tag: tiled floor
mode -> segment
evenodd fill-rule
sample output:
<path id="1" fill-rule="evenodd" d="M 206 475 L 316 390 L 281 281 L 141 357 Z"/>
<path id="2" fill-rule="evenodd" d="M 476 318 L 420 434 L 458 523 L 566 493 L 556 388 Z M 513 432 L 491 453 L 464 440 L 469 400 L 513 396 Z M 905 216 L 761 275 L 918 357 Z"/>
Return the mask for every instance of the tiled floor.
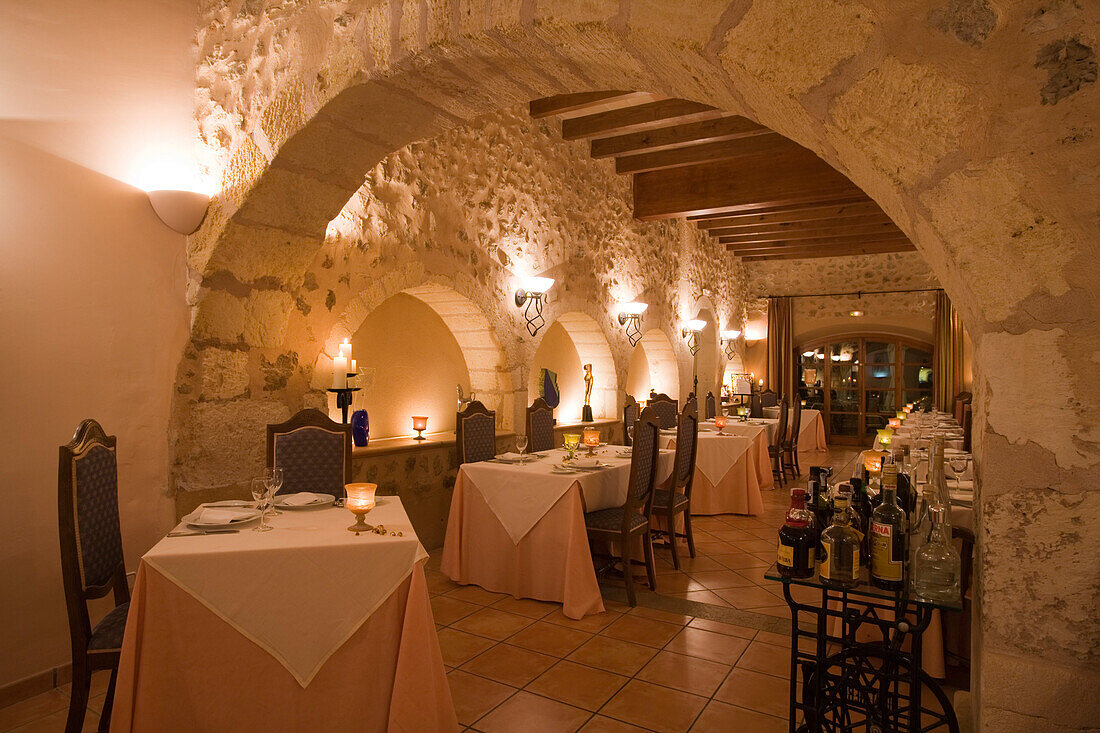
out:
<path id="1" fill-rule="evenodd" d="M 574 621 L 562 615 L 559 604 L 514 599 L 472 586 L 459 587 L 438 572 L 439 552 L 429 560 L 428 580 L 439 637 L 460 723 L 474 731 L 540 733 L 583 731 L 589 733 L 709 731 L 766 733 L 787 730 L 789 635 L 759 629 L 775 623 L 727 624 L 702 615 L 681 615 L 641 605 L 632 609 L 609 601 L 607 613 Z M 790 618 L 776 584 L 763 580 L 763 571 L 774 559 L 775 535 L 789 503 L 789 490 L 778 489 L 764 493 L 765 511 L 760 517 L 699 517 L 695 522 L 698 557 L 685 560 L 681 572 L 673 568 L 668 550 L 659 551 L 658 593 L 677 599 L 703 602 L 767 621 L 769 617 Z M 0 732 L 43 733 L 64 730 L 69 691 L 66 686 L 0 709 Z M 804 478 L 809 465 L 833 465 L 838 477 L 857 452 L 835 449 L 827 454 L 805 454 L 802 459 Z M 106 672 L 95 675 L 85 730 L 95 731 L 108 680 Z"/>

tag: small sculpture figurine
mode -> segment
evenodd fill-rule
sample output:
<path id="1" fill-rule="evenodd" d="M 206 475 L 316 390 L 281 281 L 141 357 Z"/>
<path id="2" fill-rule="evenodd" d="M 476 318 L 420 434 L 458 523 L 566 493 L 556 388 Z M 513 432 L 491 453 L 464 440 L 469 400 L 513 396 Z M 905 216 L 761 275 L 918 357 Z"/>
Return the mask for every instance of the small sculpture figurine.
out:
<path id="1" fill-rule="evenodd" d="M 590 363 L 584 365 L 584 377 L 585 387 L 584 404 L 582 412 L 582 422 L 593 422 L 594 420 L 591 405 L 591 395 L 593 383 L 593 375 L 592 371 L 593 365 Z"/>

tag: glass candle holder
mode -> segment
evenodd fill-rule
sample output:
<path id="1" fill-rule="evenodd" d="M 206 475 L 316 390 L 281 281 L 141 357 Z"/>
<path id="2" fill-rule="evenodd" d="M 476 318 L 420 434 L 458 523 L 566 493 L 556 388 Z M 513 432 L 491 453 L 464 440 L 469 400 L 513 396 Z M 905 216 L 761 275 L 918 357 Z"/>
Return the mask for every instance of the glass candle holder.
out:
<path id="1" fill-rule="evenodd" d="M 419 433 L 415 437 L 416 440 L 426 440 L 422 434 L 427 428 L 428 416 L 412 416 L 412 427 Z"/>
<path id="2" fill-rule="evenodd" d="M 595 456 L 595 448 L 600 445 L 600 433 L 598 429 L 594 428 L 583 428 L 583 437 L 584 445 L 587 447 L 589 456 Z"/>
<path id="3" fill-rule="evenodd" d="M 889 420 L 889 426 L 893 431 L 901 427 L 902 420 L 898 418 L 894 418 Z"/>
<path id="4" fill-rule="evenodd" d="M 727 425 L 727 417 L 724 415 L 716 415 L 714 419 L 716 427 L 718 428 L 718 434 L 723 434 L 722 432 L 723 428 Z"/>
<path id="5" fill-rule="evenodd" d="M 742 406 L 737 408 L 737 413 L 741 422 L 746 422 L 750 412 L 748 407 Z"/>
<path id="6" fill-rule="evenodd" d="M 566 460 L 571 460 L 574 456 L 581 442 L 582 437 L 580 434 L 570 433 L 566 433 L 562 435 L 563 441 L 563 447 L 567 452 Z"/>
<path id="7" fill-rule="evenodd" d="M 376 495 L 377 485 L 372 483 L 351 483 L 345 485 L 346 498 L 345 507 L 356 516 L 356 523 L 346 528 L 357 535 L 361 532 L 371 531 L 373 528 L 365 522 L 365 515 L 371 511 L 376 505 Z"/>

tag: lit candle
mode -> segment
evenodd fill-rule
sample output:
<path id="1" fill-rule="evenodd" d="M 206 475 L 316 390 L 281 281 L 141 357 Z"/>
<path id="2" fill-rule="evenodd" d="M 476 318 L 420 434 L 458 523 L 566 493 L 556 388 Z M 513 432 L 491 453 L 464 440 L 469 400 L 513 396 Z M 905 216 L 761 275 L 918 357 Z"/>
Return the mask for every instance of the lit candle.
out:
<path id="1" fill-rule="evenodd" d="M 351 483 L 345 485 L 345 507 L 356 516 L 356 523 L 346 529 L 357 534 L 373 529 L 364 521 L 365 514 L 372 510 L 376 503 L 375 496 L 377 485 L 370 483 Z"/>
<path id="2" fill-rule="evenodd" d="M 332 389 L 343 389 L 347 387 L 347 358 L 343 356 L 336 356 L 334 358 Z"/>
<path id="3" fill-rule="evenodd" d="M 352 364 L 352 346 L 350 343 L 349 339 L 345 338 L 343 342 L 339 346 L 339 355 L 346 359 L 346 364 Z"/>
<path id="4" fill-rule="evenodd" d="M 588 449 L 590 455 L 594 455 L 594 449 L 600 445 L 600 433 L 598 429 L 587 427 L 583 429 L 583 440 L 585 445 Z"/>
<path id="5" fill-rule="evenodd" d="M 428 417 L 426 416 L 412 416 L 412 423 L 413 429 L 419 432 L 415 439 L 420 440 L 424 440 L 422 433 L 427 427 Z"/>
<path id="6" fill-rule="evenodd" d="M 716 427 L 718 428 L 718 432 L 721 433 L 722 429 L 727 425 L 727 417 L 724 415 L 716 415 L 714 419 Z"/>

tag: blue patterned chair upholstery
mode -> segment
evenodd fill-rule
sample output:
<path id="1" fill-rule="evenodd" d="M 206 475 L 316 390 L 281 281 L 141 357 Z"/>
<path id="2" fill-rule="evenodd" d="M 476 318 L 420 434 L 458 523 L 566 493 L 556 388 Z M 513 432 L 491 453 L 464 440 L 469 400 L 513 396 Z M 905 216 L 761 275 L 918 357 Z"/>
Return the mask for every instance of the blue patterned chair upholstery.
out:
<path id="1" fill-rule="evenodd" d="M 773 407 L 778 405 L 778 397 L 777 393 L 771 390 L 766 390 L 760 394 L 761 402 L 762 407 Z"/>
<path id="2" fill-rule="evenodd" d="M 112 676 L 100 724 L 104 730 L 109 723 L 115 678 L 129 607 L 130 596 L 126 576 L 119 518 L 116 437 L 107 435 L 95 420 L 84 420 L 70 442 L 59 448 L 58 496 L 60 552 L 72 651 L 72 684 L 66 730 L 81 730 L 86 713 L 92 672 L 110 669 Z M 87 601 L 102 598 L 113 594 L 115 606 L 94 628 L 90 623 Z"/>
<path id="3" fill-rule="evenodd" d="M 704 419 L 707 420 L 713 419 L 717 414 L 716 401 L 714 394 L 710 392 L 708 392 L 705 399 L 705 415 Z"/>
<path id="4" fill-rule="evenodd" d="M 553 409 L 541 397 L 536 399 L 527 409 L 526 416 L 526 434 L 529 440 L 528 450 L 532 452 L 546 451 L 554 448 L 554 434 L 553 430 L 554 424 Z"/>
<path id="5" fill-rule="evenodd" d="M 696 400 L 689 399 L 679 417 L 674 468 L 667 488 L 654 491 L 653 514 L 665 520 L 662 529 L 654 531 L 666 538 L 671 551 L 674 567 L 680 569 L 678 537 L 686 538 L 691 558 L 696 556 L 691 521 L 690 500 L 695 474 L 698 445 L 698 418 Z M 681 512 L 684 516 L 684 532 L 675 532 L 676 518 Z"/>
<path id="6" fill-rule="evenodd" d="M 624 505 L 585 513 L 586 529 L 591 537 L 600 539 L 609 544 L 616 543 L 620 549 L 627 595 L 630 606 L 636 604 L 631 567 L 636 561 L 631 558 L 632 547 L 639 537 L 643 548 L 648 581 L 651 589 L 656 590 L 656 572 L 650 530 L 650 519 L 657 468 L 659 431 L 656 414 L 650 407 L 641 412 L 636 423 L 627 496 Z"/>
<path id="7" fill-rule="evenodd" d="M 459 464 L 489 460 L 496 455 L 495 432 L 495 412 L 488 410 L 480 401 L 473 401 L 461 412 L 456 414 L 456 438 Z"/>
<path id="8" fill-rule="evenodd" d="M 325 493 L 341 499 L 345 494 L 344 487 L 352 478 L 352 429 L 350 425 L 335 422 L 318 409 L 307 409 L 299 412 L 286 422 L 267 426 L 267 465 L 282 468 L 284 479 L 279 494 L 304 492 Z"/>
<path id="9" fill-rule="evenodd" d="M 675 427 L 677 423 L 677 402 L 666 395 L 662 393 L 655 396 L 650 399 L 647 409 L 653 409 L 661 429 L 667 429 Z"/>
<path id="10" fill-rule="evenodd" d="M 764 418 L 762 399 L 760 394 L 753 394 L 750 398 L 750 417 L 754 419 L 760 419 Z"/>
<path id="11" fill-rule="evenodd" d="M 635 399 L 631 396 L 627 395 L 624 407 L 623 420 L 623 435 L 624 445 L 629 446 L 632 444 L 630 436 L 630 430 L 637 421 L 639 413 L 639 406 Z"/>

